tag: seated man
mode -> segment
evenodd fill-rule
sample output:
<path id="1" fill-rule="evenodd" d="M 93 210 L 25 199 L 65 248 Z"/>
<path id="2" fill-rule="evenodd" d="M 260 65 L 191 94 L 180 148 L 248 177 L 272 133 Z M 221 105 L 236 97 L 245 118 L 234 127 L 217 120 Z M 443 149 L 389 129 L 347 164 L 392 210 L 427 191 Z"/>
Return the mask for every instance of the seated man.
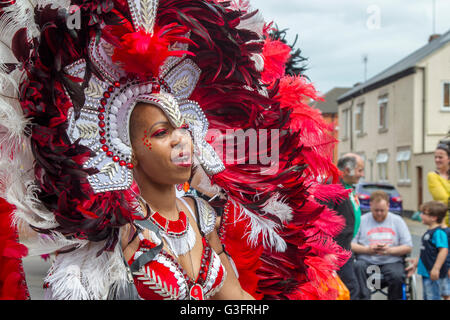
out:
<path id="1" fill-rule="evenodd" d="M 383 276 L 388 286 L 388 299 L 393 300 L 402 299 L 402 285 L 404 281 L 404 273 L 403 257 L 411 252 L 412 248 L 412 242 L 411 235 L 405 222 L 400 216 L 389 212 L 389 195 L 382 191 L 376 191 L 371 194 L 370 202 L 371 212 L 363 215 L 361 219 L 360 229 L 352 242 L 352 250 L 357 256 L 355 263 L 355 268 L 360 288 L 360 298 L 366 300 L 370 299 L 370 291 L 367 284 L 376 284 L 376 282 L 368 280 L 368 276 L 379 270 Z"/>

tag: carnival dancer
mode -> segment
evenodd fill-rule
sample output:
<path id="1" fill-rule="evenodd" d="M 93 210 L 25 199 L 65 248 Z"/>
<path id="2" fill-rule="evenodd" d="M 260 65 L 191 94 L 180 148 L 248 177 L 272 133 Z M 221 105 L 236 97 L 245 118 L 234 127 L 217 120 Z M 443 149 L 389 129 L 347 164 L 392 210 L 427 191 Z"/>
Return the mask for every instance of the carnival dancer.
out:
<path id="1" fill-rule="evenodd" d="M 3 8 L 0 25 L 5 44 L 10 44 L 10 56 L 2 60 L 2 78 L 5 91 L 12 100 L 0 104 L 3 128 L 2 149 L 2 181 L 7 187 L 2 196 L 16 206 L 15 221 L 50 236 L 25 243 L 32 254 L 58 252 L 45 280 L 48 299 L 335 299 L 338 290 L 333 287 L 333 274 L 350 256 L 331 239 L 342 229 L 342 220 L 316 200 L 338 199 L 347 193 L 340 186 L 320 184 L 330 177 L 337 183 L 338 174 L 327 152 L 334 141 L 319 112 L 308 107 L 305 102 L 307 97 L 319 99 L 313 87 L 301 76 L 284 76 L 291 47 L 269 37 L 268 26 L 246 1 L 165 0 L 55 1 L 13 2 Z M 176 198 L 175 185 L 189 181 L 195 171 L 200 175 L 204 186 L 227 201 L 218 235 L 215 229 L 215 214 L 208 202 L 197 197 Z M 231 161 L 219 146 L 229 144 L 239 152 L 235 131 L 250 130 L 256 134 L 258 148 L 246 147 L 242 156 Z M 245 287 L 245 274 L 254 274 Z M 248 261 L 248 250 L 258 253 Z M 4 156 L 13 154 L 13 162 Z"/>

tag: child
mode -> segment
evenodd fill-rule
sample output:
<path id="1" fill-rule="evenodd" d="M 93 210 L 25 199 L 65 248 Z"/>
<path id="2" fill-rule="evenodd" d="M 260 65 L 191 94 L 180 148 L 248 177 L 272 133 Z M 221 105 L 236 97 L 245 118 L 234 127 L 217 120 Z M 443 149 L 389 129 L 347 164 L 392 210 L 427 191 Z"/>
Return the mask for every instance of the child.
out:
<path id="1" fill-rule="evenodd" d="M 448 275 L 448 266 L 446 260 L 448 252 L 448 240 L 446 232 L 440 226 L 446 214 L 447 207 L 439 201 L 431 201 L 423 204 L 421 208 L 421 215 L 422 223 L 428 226 L 428 229 L 423 236 L 420 254 L 420 258 L 412 260 L 412 265 L 407 268 L 409 277 L 417 268 L 418 274 L 422 275 L 423 285 L 423 292 L 424 300 L 440 300 L 442 295 L 446 301 L 450 299 L 450 283 Z"/>

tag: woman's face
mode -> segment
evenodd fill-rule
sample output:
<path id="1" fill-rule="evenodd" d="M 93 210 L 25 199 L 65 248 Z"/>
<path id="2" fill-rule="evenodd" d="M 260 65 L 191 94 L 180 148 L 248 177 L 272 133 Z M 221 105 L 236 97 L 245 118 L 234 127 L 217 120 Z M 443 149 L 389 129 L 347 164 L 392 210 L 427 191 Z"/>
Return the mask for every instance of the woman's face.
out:
<path id="1" fill-rule="evenodd" d="M 436 168 L 439 170 L 439 169 L 448 168 L 449 164 L 449 160 L 450 160 L 448 155 L 447 152 L 441 149 L 436 149 L 434 156 Z"/>
<path id="2" fill-rule="evenodd" d="M 188 131 L 184 128 L 174 128 L 170 123 L 163 111 L 158 107 L 150 104 L 140 103 L 134 108 L 130 121 L 130 136 L 136 163 L 135 166 L 135 173 L 144 178 L 159 184 L 177 184 L 185 182 L 190 178 L 192 166 L 192 161 L 193 147 L 191 137 Z"/>

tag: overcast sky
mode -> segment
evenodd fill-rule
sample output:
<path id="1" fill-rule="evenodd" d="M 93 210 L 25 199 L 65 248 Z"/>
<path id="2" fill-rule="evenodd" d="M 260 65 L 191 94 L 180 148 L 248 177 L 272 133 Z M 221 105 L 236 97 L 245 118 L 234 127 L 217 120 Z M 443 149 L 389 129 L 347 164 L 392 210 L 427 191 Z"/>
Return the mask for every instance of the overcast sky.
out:
<path id="1" fill-rule="evenodd" d="M 296 45 L 308 59 L 306 73 L 321 93 L 325 93 L 334 87 L 352 87 L 355 83 L 364 81 L 365 70 L 363 60 L 364 55 L 368 56 L 367 71 L 367 80 L 426 44 L 429 36 L 433 33 L 433 0 L 249 0 L 254 8 L 259 8 L 266 21 L 275 21 L 281 29 L 288 29 L 288 38 L 292 42 L 297 33 L 299 38 Z M 450 0 L 435 0 L 436 6 L 435 32 L 442 34 L 450 30 Z"/>

